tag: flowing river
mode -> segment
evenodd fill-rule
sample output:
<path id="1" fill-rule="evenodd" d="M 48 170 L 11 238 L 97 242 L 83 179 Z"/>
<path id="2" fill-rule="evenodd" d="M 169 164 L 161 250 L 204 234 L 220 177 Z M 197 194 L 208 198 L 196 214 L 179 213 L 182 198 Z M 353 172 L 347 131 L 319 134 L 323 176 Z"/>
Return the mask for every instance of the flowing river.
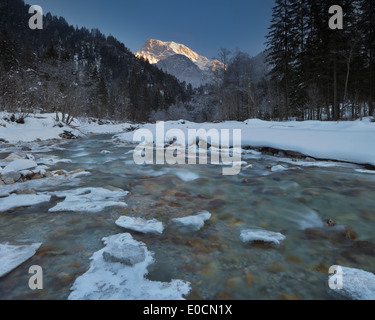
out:
<path id="1" fill-rule="evenodd" d="M 145 243 L 150 251 L 154 252 L 155 264 L 149 267 L 148 279 L 166 282 L 176 278 L 190 282 L 192 289 L 186 299 L 335 299 L 328 286 L 328 268 L 334 264 L 375 272 L 375 174 L 357 172 L 360 166 L 335 164 L 325 167 L 302 166 L 298 162 L 283 164 L 290 169 L 280 172 L 272 172 L 271 168 L 280 164 L 280 158 L 245 153 L 242 159 L 253 167 L 244 169 L 238 176 L 228 177 L 222 176 L 222 167 L 213 165 L 181 166 L 138 166 L 133 163 L 132 147 L 112 142 L 110 135 L 95 135 L 87 138 L 60 144 L 65 149 L 33 154 L 45 157 L 56 156 L 62 159 L 71 159 L 72 163 L 59 163 L 50 167 L 51 170 L 73 170 L 81 168 L 91 172 L 90 176 L 82 177 L 79 186 L 51 186 L 51 191 L 67 190 L 84 187 L 115 187 L 131 192 L 125 199 L 128 208 L 107 208 L 98 213 L 72 212 L 49 213 L 50 203 L 0 213 L 0 243 L 44 243 L 35 256 L 0 280 L 0 299 L 67 299 L 75 279 L 87 271 L 92 255 L 104 247 L 101 238 L 128 232 L 137 240 Z M 145 235 L 116 227 L 115 222 L 122 215 L 162 221 L 166 227 L 163 235 Z M 279 248 L 261 244 L 244 244 L 240 238 L 241 230 L 258 227 L 285 235 L 286 239 Z M 208 210 L 213 216 L 199 232 L 181 232 L 170 222 L 173 218 L 196 214 Z M 41 265 L 44 273 L 44 290 L 31 291 L 28 286 L 29 277 L 28 268 L 33 265 Z M 336 227 L 324 226 L 324 221 L 330 219 L 336 223 Z M 58 203 L 62 199 L 52 198 L 51 202 Z M 106 149 L 111 153 L 100 153 Z"/>

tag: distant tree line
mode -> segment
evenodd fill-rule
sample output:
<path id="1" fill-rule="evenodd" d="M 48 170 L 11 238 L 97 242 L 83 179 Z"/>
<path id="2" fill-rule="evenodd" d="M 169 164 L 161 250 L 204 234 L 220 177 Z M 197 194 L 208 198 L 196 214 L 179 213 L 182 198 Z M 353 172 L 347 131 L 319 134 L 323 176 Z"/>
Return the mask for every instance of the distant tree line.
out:
<path id="1" fill-rule="evenodd" d="M 267 42 L 269 53 L 267 60 L 271 68 L 270 76 L 275 97 L 272 108 L 273 115 L 281 119 L 287 119 L 294 117 L 301 120 L 310 119 L 325 119 L 330 120 L 351 119 L 374 114 L 375 86 L 375 0 L 277 0 L 273 12 L 273 16 Z M 334 5 L 340 5 L 344 13 L 344 26 L 342 30 L 330 30 L 329 25 L 329 8 Z"/>
<path id="2" fill-rule="evenodd" d="M 74 117 L 83 116 L 120 120 L 147 121 L 154 110 L 165 110 L 175 103 L 186 102 L 189 98 L 188 89 L 174 77 L 163 72 L 146 62 L 138 59 L 121 43 L 111 36 L 106 37 L 97 30 L 71 27 L 62 17 L 58 18 L 48 13 L 44 18 L 44 30 L 31 30 L 28 26 L 29 17 L 28 6 L 21 0 L 1 0 L 0 5 L 0 110 L 4 110 L 26 114 L 36 111 L 51 112 L 63 112 L 65 122 L 70 122 Z"/>

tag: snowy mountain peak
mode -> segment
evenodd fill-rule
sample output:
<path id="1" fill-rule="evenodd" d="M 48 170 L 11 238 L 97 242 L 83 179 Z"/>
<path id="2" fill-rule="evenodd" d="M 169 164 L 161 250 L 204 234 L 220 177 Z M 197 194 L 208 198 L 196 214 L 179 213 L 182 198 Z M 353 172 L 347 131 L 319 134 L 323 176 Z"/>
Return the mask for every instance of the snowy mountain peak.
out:
<path id="1" fill-rule="evenodd" d="M 135 55 L 139 58 L 147 59 L 151 64 L 155 64 L 168 58 L 175 55 L 183 55 L 187 57 L 203 71 L 214 71 L 220 68 L 224 68 L 223 64 L 217 60 L 211 60 L 205 57 L 200 55 L 184 45 L 173 42 L 165 42 L 158 40 L 152 39 L 148 39 L 140 51 Z"/>

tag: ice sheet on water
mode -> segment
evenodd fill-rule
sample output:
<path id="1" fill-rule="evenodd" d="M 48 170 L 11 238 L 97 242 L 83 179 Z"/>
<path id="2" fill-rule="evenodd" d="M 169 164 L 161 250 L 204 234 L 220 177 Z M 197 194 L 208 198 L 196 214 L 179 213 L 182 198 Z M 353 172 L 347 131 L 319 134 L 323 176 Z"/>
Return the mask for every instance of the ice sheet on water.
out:
<path id="1" fill-rule="evenodd" d="M 173 280 L 169 283 L 165 282 L 151 281 L 146 278 L 149 266 L 154 263 L 153 253 L 148 250 L 145 244 L 134 240 L 131 235 L 126 233 L 113 236 L 103 239 L 106 247 L 93 255 L 91 259 L 92 261 L 89 270 L 83 275 L 77 279 L 71 288 L 72 292 L 69 297 L 69 300 L 183 300 L 183 296 L 190 292 L 190 283 L 180 280 Z M 131 246 L 143 250 L 144 254 L 132 265 L 125 264 L 120 262 L 113 262 L 109 259 L 104 257 L 114 254 L 117 256 L 118 261 L 121 261 L 121 248 L 125 248 Z M 128 256 L 128 252 L 123 251 L 124 255 Z M 136 251 L 137 255 L 140 252 Z"/>
<path id="2" fill-rule="evenodd" d="M 4 198 L 0 198 L 0 212 L 5 212 L 10 210 L 13 209 L 21 207 L 26 207 L 48 202 L 50 201 L 51 197 L 50 195 L 42 194 L 32 194 L 22 195 L 12 194 L 9 196 Z"/>
<path id="3" fill-rule="evenodd" d="M 36 251 L 39 249 L 42 244 L 41 243 L 37 243 L 30 245 L 22 245 L 14 246 L 16 245 L 11 245 L 7 244 L 0 244 L 0 278 L 4 276 L 10 272 L 35 255 Z"/>
<path id="4" fill-rule="evenodd" d="M 173 219 L 172 221 L 181 227 L 186 227 L 192 230 L 193 231 L 197 231 L 203 228 L 206 221 L 210 220 L 211 218 L 211 213 L 210 213 L 206 211 L 194 216 L 190 216 L 186 217 Z"/>
<path id="5" fill-rule="evenodd" d="M 289 169 L 281 165 L 276 165 L 278 166 L 274 166 L 271 168 L 271 172 L 282 172 L 287 170 Z"/>
<path id="6" fill-rule="evenodd" d="M 18 159 L 13 161 L 9 164 L 2 170 L 2 174 L 5 174 L 11 172 L 18 172 L 20 171 L 34 168 L 38 166 L 37 163 L 31 160 L 25 159 Z"/>
<path id="7" fill-rule="evenodd" d="M 285 236 L 279 233 L 273 232 L 258 228 L 254 229 L 247 229 L 242 231 L 240 237 L 242 241 L 242 242 L 246 243 L 253 242 L 264 242 L 273 244 L 279 246 L 286 238 Z"/>
<path id="8" fill-rule="evenodd" d="M 54 207 L 50 209 L 49 208 L 49 212 L 56 212 L 67 211 L 72 212 L 76 211 L 91 212 L 99 212 L 108 207 L 121 207 L 126 208 L 127 204 L 121 200 L 129 193 L 120 189 L 117 191 L 113 191 L 103 188 L 78 188 L 80 189 L 57 192 L 51 192 L 50 194 L 55 196 L 59 198 L 64 198 L 66 199 L 59 203 Z"/>
<path id="9" fill-rule="evenodd" d="M 146 221 L 146 220 L 139 218 L 135 218 L 124 216 L 122 216 L 116 221 L 116 225 L 125 229 L 131 230 L 142 233 L 147 234 L 147 233 L 156 234 L 162 234 L 164 230 L 164 228 L 163 223 L 162 223 L 155 219 Z"/>
<path id="10" fill-rule="evenodd" d="M 368 174 L 375 174 L 375 170 L 358 169 L 357 169 L 355 171 L 359 173 Z"/>
<path id="11" fill-rule="evenodd" d="M 61 187 L 70 186 L 75 186 L 80 184 L 80 180 L 76 178 L 62 175 L 62 176 L 46 178 L 43 179 L 26 181 L 26 182 L 0 186 L 0 197 L 7 196 L 16 191 L 29 190 L 31 189 L 37 191 L 44 191 Z"/>
<path id="12" fill-rule="evenodd" d="M 189 182 L 194 181 L 200 178 L 200 176 L 196 173 L 189 171 L 183 171 L 179 170 L 179 171 L 174 172 L 174 175 L 178 177 L 181 180 L 185 182 Z"/>
<path id="13" fill-rule="evenodd" d="M 37 160 L 38 164 L 53 165 L 60 163 L 72 163 L 73 161 L 69 159 L 61 159 L 55 156 L 53 156 L 51 157 L 41 158 Z"/>

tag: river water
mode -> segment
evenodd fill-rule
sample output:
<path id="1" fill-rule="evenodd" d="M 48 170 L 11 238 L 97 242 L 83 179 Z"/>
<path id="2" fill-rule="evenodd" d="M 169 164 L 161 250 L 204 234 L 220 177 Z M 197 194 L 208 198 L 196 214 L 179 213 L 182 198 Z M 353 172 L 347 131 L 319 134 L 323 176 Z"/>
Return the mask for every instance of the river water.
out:
<path id="1" fill-rule="evenodd" d="M 226 177 L 222 175 L 222 167 L 213 165 L 193 166 L 135 166 L 131 152 L 135 147 L 113 143 L 110 135 L 98 135 L 62 144 L 63 150 L 54 150 L 40 155 L 71 159 L 73 163 L 61 163 L 51 166 L 51 170 L 73 170 L 81 168 L 90 172 L 92 176 L 82 177 L 79 186 L 62 185 L 46 191 L 64 190 L 85 187 L 116 187 L 131 192 L 125 199 L 128 208 L 107 208 L 98 213 L 72 212 L 48 213 L 51 203 L 0 213 L 0 243 L 44 243 L 34 257 L 0 280 L 0 299 L 67 299 L 75 279 L 87 271 L 92 254 L 104 247 L 101 238 L 129 231 L 116 227 L 115 222 L 122 215 L 149 219 L 156 218 L 167 226 L 162 236 L 131 233 L 136 240 L 144 242 L 155 255 L 156 262 L 149 269 L 148 279 L 168 282 L 175 278 L 191 282 L 192 291 L 186 299 L 335 299 L 328 287 L 328 268 L 334 264 L 375 272 L 375 175 L 356 172 L 359 167 L 351 165 L 324 167 L 305 167 L 295 163 L 283 164 L 290 169 L 282 172 L 271 172 L 271 168 L 281 162 L 278 158 L 247 154 L 242 159 L 254 167 L 245 169 L 238 176 Z M 259 244 L 243 244 L 240 239 L 241 230 L 257 227 L 284 234 L 287 238 L 279 248 Z M 170 222 L 173 218 L 196 214 L 207 209 L 213 216 L 199 232 L 181 232 Z M 41 265 L 44 273 L 44 290 L 32 292 L 28 286 L 28 268 L 33 265 Z M 337 223 L 336 227 L 324 226 L 322 220 L 331 219 Z M 103 154 L 102 149 L 112 153 Z M 52 198 L 55 203 L 62 200 Z"/>

